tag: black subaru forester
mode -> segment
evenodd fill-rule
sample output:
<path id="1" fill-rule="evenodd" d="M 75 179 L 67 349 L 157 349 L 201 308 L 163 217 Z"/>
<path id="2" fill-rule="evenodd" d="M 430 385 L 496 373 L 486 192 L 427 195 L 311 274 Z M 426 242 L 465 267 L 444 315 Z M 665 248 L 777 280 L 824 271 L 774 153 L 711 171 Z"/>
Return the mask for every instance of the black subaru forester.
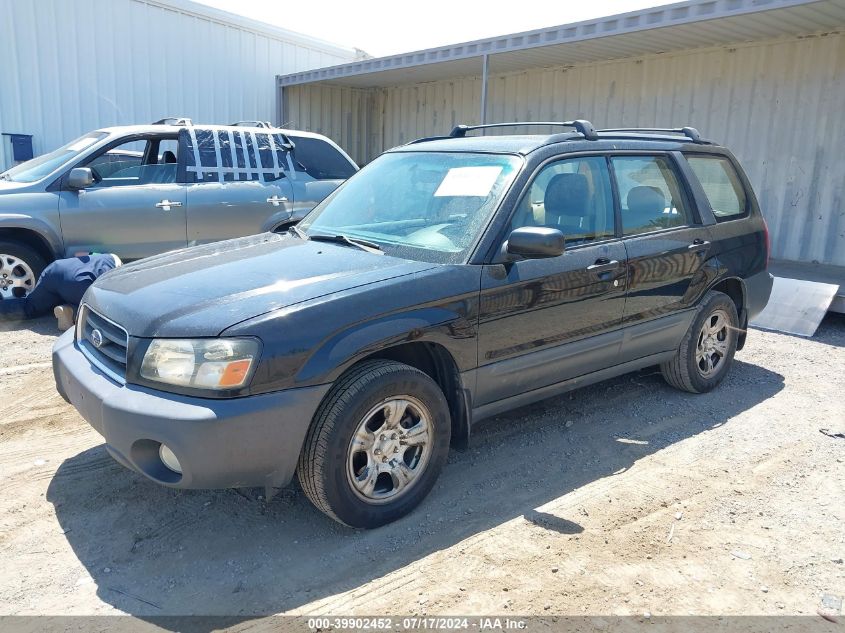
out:
<path id="1" fill-rule="evenodd" d="M 497 413 L 646 366 L 659 365 L 669 384 L 695 394 L 712 390 L 727 375 L 735 352 L 744 345 L 747 322 L 765 306 L 771 289 L 767 229 L 748 180 L 732 154 L 691 128 L 595 130 L 588 121 L 561 122 L 562 133 L 518 136 L 467 136 L 476 127 L 458 126 L 449 136 L 423 139 L 386 152 L 345 183 L 288 232 L 266 234 L 182 250 L 121 267 L 98 280 L 85 295 L 76 328 L 58 339 L 52 356 L 58 390 L 105 439 L 113 458 L 157 483 L 178 488 L 266 487 L 269 495 L 297 475 L 307 496 L 325 513 L 350 526 L 373 527 L 392 521 L 413 509 L 433 487 L 452 445 L 466 445 L 475 422 Z"/>

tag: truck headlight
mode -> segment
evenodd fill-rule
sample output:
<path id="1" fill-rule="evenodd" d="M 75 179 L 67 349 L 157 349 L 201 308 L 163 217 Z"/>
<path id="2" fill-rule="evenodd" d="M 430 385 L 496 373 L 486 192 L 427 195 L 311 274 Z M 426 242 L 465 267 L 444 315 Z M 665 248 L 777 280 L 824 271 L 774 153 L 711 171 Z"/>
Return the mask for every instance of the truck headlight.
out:
<path id="1" fill-rule="evenodd" d="M 216 390 L 237 389 L 247 384 L 257 360 L 259 345 L 256 340 L 244 338 L 216 339 L 154 339 L 148 347 L 143 359 L 140 371 L 141 377 L 153 381 L 174 385 Z"/>

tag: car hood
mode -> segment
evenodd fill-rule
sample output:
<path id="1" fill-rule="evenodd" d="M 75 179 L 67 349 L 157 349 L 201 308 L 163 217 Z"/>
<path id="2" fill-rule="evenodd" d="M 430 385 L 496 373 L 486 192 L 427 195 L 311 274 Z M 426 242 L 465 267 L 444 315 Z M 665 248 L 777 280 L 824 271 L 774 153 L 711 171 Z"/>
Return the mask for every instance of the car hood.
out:
<path id="1" fill-rule="evenodd" d="M 215 336 L 232 325 L 265 313 L 330 294 L 432 268 L 433 264 L 415 262 L 367 252 L 349 246 L 304 240 L 294 236 L 268 233 L 180 250 L 126 265 L 104 275 L 93 284 L 82 300 L 93 309 L 125 328 L 132 337 L 172 337 Z"/>
<path id="2" fill-rule="evenodd" d="M 0 179 L 0 194 L 5 193 L 9 193 L 25 189 L 33 183 L 23 183 L 11 181 Z"/>

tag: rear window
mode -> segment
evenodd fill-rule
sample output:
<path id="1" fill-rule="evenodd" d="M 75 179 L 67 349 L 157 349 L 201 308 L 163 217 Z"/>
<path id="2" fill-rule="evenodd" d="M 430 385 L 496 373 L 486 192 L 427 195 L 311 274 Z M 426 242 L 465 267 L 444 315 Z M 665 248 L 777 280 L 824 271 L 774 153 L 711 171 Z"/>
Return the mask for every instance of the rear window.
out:
<path id="1" fill-rule="evenodd" d="M 293 153 L 296 171 L 304 172 L 316 179 L 321 180 L 337 179 L 344 180 L 352 176 L 356 171 L 355 167 L 335 148 L 328 143 L 320 139 L 308 137 L 300 137 L 291 135 L 290 139 L 296 144 Z"/>
<path id="2" fill-rule="evenodd" d="M 747 205 L 747 198 L 742 184 L 733 166 L 729 160 L 723 157 L 709 156 L 687 156 L 687 161 L 698 179 L 709 201 L 717 221 L 732 219 L 746 215 Z"/>

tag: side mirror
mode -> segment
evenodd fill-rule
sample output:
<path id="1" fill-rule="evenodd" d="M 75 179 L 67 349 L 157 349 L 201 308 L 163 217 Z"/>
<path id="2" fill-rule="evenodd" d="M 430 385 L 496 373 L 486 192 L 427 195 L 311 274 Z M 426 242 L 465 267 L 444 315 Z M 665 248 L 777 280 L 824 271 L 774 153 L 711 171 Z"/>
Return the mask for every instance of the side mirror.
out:
<path id="1" fill-rule="evenodd" d="M 506 243 L 506 251 L 508 255 L 515 255 L 530 259 L 535 258 L 547 258 L 559 256 L 565 252 L 565 236 L 560 230 L 546 227 L 521 227 L 511 232 Z"/>
<path id="2" fill-rule="evenodd" d="M 72 169 L 68 177 L 67 184 L 69 188 L 80 190 L 90 187 L 95 181 L 95 179 L 91 168 L 85 167 L 81 167 Z"/>

